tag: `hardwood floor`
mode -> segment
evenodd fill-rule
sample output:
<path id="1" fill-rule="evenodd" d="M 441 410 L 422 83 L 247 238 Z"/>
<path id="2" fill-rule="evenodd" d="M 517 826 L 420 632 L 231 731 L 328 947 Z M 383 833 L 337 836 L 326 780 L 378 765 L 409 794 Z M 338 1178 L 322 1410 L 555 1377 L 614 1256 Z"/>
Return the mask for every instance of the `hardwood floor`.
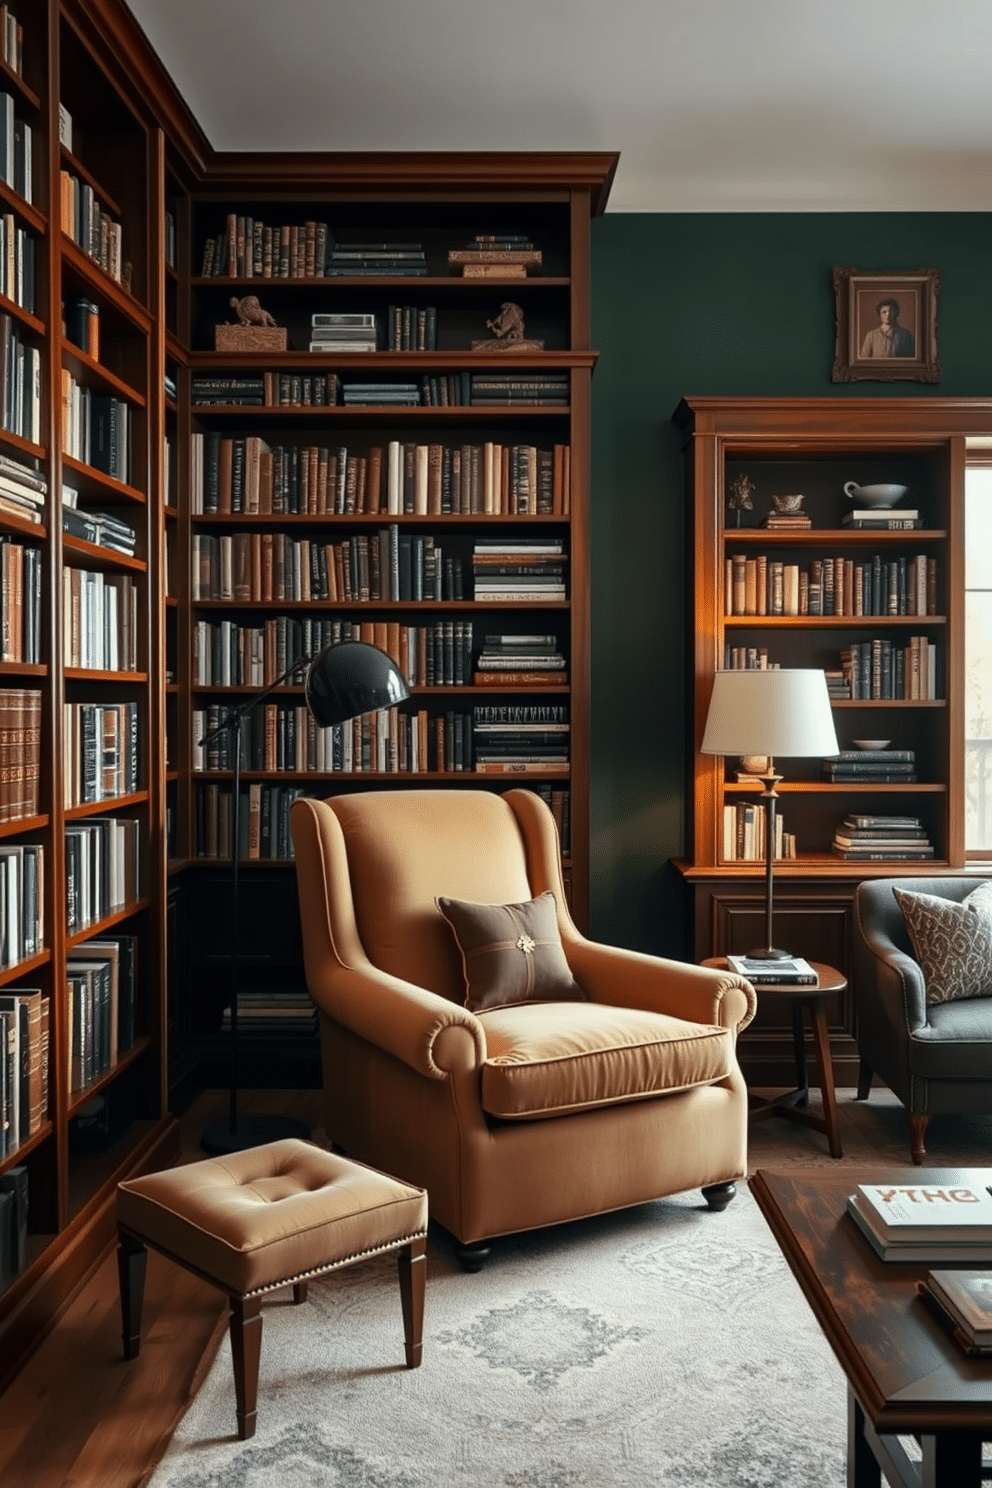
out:
<path id="1" fill-rule="evenodd" d="M 115 1255 L 111 1250 L 0 1399 L 0 1483 L 3 1488 L 141 1488 L 155 1467 L 174 1426 L 197 1389 L 225 1334 L 227 1304 L 221 1294 L 154 1254 L 149 1255 L 142 1348 L 137 1361 L 122 1359 Z M 886 1091 L 875 1091 L 868 1103 L 855 1102 L 853 1090 L 838 1091 L 845 1161 L 909 1164 L 908 1125 L 904 1111 Z M 767 1121 L 751 1128 L 750 1167 L 835 1166 L 819 1133 L 782 1121 Z M 927 1140 L 932 1165 L 992 1166 L 992 1118 L 934 1118 Z M 239 1109 L 297 1116 L 311 1126 L 318 1141 L 323 1140 L 320 1091 L 247 1092 Z M 181 1119 L 183 1161 L 200 1159 L 199 1136 L 204 1125 L 227 1114 L 226 1093 L 208 1092 Z"/>

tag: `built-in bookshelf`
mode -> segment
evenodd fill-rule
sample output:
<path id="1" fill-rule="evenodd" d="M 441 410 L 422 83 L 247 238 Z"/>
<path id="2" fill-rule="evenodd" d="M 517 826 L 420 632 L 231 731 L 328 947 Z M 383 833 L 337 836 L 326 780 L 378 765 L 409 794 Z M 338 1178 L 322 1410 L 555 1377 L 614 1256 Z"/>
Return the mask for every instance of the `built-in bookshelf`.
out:
<path id="1" fill-rule="evenodd" d="M 685 857 L 678 865 L 687 886 L 694 958 L 742 951 L 760 939 L 764 901 L 760 790 L 739 761 L 699 753 L 715 670 L 732 667 L 816 667 L 826 672 L 841 755 L 835 760 L 778 760 L 781 843 L 775 870 L 775 942 L 851 975 L 852 913 L 855 885 L 864 877 L 952 872 L 963 867 L 964 728 L 963 485 L 967 440 L 986 431 L 992 412 L 981 400 L 688 398 L 674 415 L 685 444 L 692 514 L 692 692 L 688 706 L 687 799 L 691 804 Z M 752 1079 L 782 1086 L 790 1079 L 791 1028 L 775 1027 L 766 1009 L 741 1050 Z M 889 483 L 907 488 L 891 510 L 867 511 L 844 491 L 850 481 L 860 486 Z M 853 1060 L 853 993 L 850 987 L 834 1011 L 835 1058 Z M 802 495 L 801 511 L 782 518 L 771 498 Z M 906 829 L 897 833 L 883 824 L 896 817 Z"/>
<path id="2" fill-rule="evenodd" d="M 181 422 L 188 412 L 189 460 L 180 465 L 181 546 L 190 553 L 188 626 L 182 646 L 189 789 L 180 808 L 179 838 L 188 843 L 192 872 L 213 884 L 230 851 L 232 812 L 240 808 L 245 865 L 271 881 L 293 876 L 288 810 L 298 794 L 424 785 L 502 790 L 521 783 L 543 792 L 558 819 L 573 913 L 585 924 L 588 908 L 588 477 L 592 353 L 589 341 L 589 222 L 605 202 L 615 158 L 551 156 L 506 157 L 326 157 L 315 165 L 259 158 L 218 162 L 208 190 L 193 190 L 190 201 L 188 322 L 177 333 L 189 350 Z M 315 728 L 297 679 L 266 699 L 244 726 L 241 808 L 232 802 L 230 742 L 201 743 L 233 704 L 267 688 L 295 662 L 349 637 L 377 643 L 394 657 L 411 685 L 412 701 L 400 709 L 334 729 Z M 221 917 L 191 944 L 190 986 L 203 1049 L 223 1049 L 222 1005 L 212 989 L 230 930 Z M 270 949 L 246 963 L 285 992 L 288 1020 L 303 971 L 295 954 L 278 970 L 282 943 L 274 926 Z M 462 262 L 465 254 L 484 261 L 485 278 Z M 257 324 L 240 331 L 234 323 L 243 308 Z M 522 340 L 500 342 L 511 319 Z"/>

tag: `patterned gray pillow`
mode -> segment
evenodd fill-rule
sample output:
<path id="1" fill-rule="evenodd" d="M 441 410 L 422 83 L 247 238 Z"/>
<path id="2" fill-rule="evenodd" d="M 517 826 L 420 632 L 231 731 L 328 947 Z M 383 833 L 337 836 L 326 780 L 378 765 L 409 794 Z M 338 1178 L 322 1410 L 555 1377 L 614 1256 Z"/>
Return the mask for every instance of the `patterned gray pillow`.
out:
<path id="1" fill-rule="evenodd" d="M 923 893 L 894 888 L 893 892 L 902 911 L 916 956 L 924 973 L 927 1003 L 931 1004 L 992 995 L 992 881 L 980 885 L 960 903 Z"/>

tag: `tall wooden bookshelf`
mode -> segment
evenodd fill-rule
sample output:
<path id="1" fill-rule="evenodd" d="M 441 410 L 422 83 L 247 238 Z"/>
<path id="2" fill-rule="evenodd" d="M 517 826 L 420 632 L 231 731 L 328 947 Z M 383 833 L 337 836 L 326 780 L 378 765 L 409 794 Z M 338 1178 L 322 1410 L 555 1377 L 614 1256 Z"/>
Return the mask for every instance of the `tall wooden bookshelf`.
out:
<path id="1" fill-rule="evenodd" d="M 204 793 L 231 775 L 197 770 L 194 715 L 262 691 L 257 676 L 228 683 L 198 671 L 197 628 L 230 620 L 243 627 L 283 618 L 354 622 L 391 647 L 398 628 L 473 624 L 462 677 L 417 675 L 411 708 L 426 715 L 429 751 L 437 746 L 435 718 L 488 706 L 565 708 L 570 726 L 567 762 L 523 775 L 478 774 L 471 766 L 471 722 L 455 753 L 421 755 L 418 771 L 386 769 L 247 769 L 246 788 L 330 791 L 427 785 L 504 789 L 522 780 L 569 803 L 564 864 L 576 919 L 588 914 L 589 657 L 588 536 L 590 409 L 590 218 L 604 208 L 617 158 L 611 154 L 216 155 L 120 0 L 22 0 L 22 52 L 0 63 L 0 86 L 30 147 L 0 179 L 0 217 L 35 274 L 0 282 L 0 332 L 19 347 L 27 396 L 0 408 L 0 497 L 5 462 L 14 462 L 37 501 L 0 500 L 5 607 L 18 572 L 18 618 L 0 653 L 0 695 L 31 712 L 36 786 L 0 820 L 0 871 L 40 885 L 40 908 L 0 965 L 0 999 L 37 994 L 27 1011 L 45 1024 L 47 1084 L 0 1153 L 0 1191 L 27 1181 L 28 1233 L 24 1265 L 0 1287 L 0 1386 L 112 1240 L 116 1182 L 170 1160 L 178 1129 L 169 1108 L 204 1080 L 227 1080 L 220 985 L 227 987 L 229 857 L 204 855 Z M 194 496 L 194 459 L 207 436 L 291 448 L 494 447 L 570 452 L 566 482 L 560 456 L 552 507 L 211 513 Z M 190 561 L 197 539 L 240 535 L 388 545 L 388 533 L 433 541 L 462 566 L 463 587 L 433 599 L 292 600 L 199 598 Z M 276 225 L 326 220 L 337 243 L 419 241 L 427 273 L 263 280 L 244 272 L 203 274 L 204 241 L 244 214 Z M 200 403 L 197 378 L 312 376 L 469 389 L 473 378 L 555 376 L 562 386 L 535 403 L 357 404 L 256 406 Z M 268 836 L 268 853 L 245 864 L 242 966 L 278 998 L 303 986 L 293 868 L 284 836 Z M 564 598 L 483 604 L 471 588 L 475 543 L 513 538 L 560 542 Z M 568 681 L 474 683 L 484 634 L 552 634 Z M 109 1034 L 94 978 L 72 969 L 102 940 L 136 953 L 134 1025 Z M 481 234 L 525 234 L 541 252 L 540 272 L 473 280 L 452 270 L 447 255 Z M 230 298 L 254 293 L 287 331 L 286 353 L 215 351 L 213 326 L 232 319 Z M 374 313 L 384 338 L 372 355 L 309 352 L 312 315 Z M 316 1078 L 315 1039 L 260 1040 L 248 1077 Z M 431 349 L 383 349 L 390 305 L 437 312 Z M 96 879 L 80 870 L 76 842 L 114 841 L 123 867 L 111 898 L 88 898 Z M 544 341 L 543 349 L 477 350 L 507 300 L 522 306 L 527 337 Z M 271 699 L 282 710 L 303 705 L 298 682 Z M 106 755 L 82 758 L 97 718 Z M 87 622 L 99 596 L 112 642 Z"/>
<path id="2" fill-rule="evenodd" d="M 251 845 L 242 882 L 245 990 L 279 997 L 304 988 L 287 812 L 294 794 L 424 786 L 505 788 L 523 783 L 545 793 L 563 828 L 564 871 L 577 920 L 588 914 L 588 488 L 592 352 L 589 335 L 589 223 L 605 202 L 616 160 L 613 156 L 411 155 L 218 158 L 189 200 L 187 320 L 176 329 L 189 354 L 180 372 L 179 546 L 193 555 L 188 604 L 180 604 L 179 765 L 178 841 L 189 864 L 190 1037 L 222 1078 L 227 1047 L 222 1020 L 228 927 L 215 908 L 229 893 L 231 761 L 222 754 L 200 760 L 198 741 L 230 704 L 262 691 L 293 661 L 349 634 L 391 650 L 412 684 L 412 702 L 389 719 L 389 742 L 345 737 L 302 745 L 306 711 L 299 678 L 281 687 L 254 716 L 254 743 L 245 741 L 242 841 Z M 534 721 L 553 715 L 569 722 L 568 762 L 496 774 L 475 769 L 477 709 L 521 709 Z M 564 597 L 483 602 L 474 589 L 475 546 L 501 540 L 559 547 Z M 489 634 L 550 636 L 565 669 L 528 683 L 518 673 L 498 686 L 478 683 L 479 654 Z M 541 263 L 524 276 L 466 277 L 447 258 L 481 236 L 511 233 L 534 245 Z M 216 350 L 216 327 L 233 321 L 231 300 L 253 294 L 284 333 L 286 350 Z M 374 349 L 310 349 L 315 321 L 341 315 L 375 321 Z M 315 1038 L 294 1039 L 289 1021 L 285 1040 L 258 1048 L 271 1070 L 274 1051 L 283 1050 L 288 1078 L 318 1078 Z M 542 348 L 483 347 L 506 301 L 522 308 L 525 338 Z M 386 251 L 383 263 L 353 264 L 362 244 Z M 513 383 L 512 396 L 472 391 L 488 379 Z M 418 557 L 438 552 L 436 585 Z M 252 1070 L 250 1029 L 243 1043 Z M 303 572 L 290 577 L 291 553 Z"/>
<path id="3" fill-rule="evenodd" d="M 691 513 L 691 694 L 687 706 L 687 800 L 692 803 L 685 859 L 677 864 L 686 885 L 694 958 L 742 951 L 763 938 L 764 861 L 744 861 L 726 835 L 726 812 L 761 793 L 737 780 L 738 761 L 699 754 L 715 670 L 733 665 L 764 664 L 842 671 L 842 651 L 875 641 L 877 655 L 911 651 L 912 636 L 922 636 L 936 652 L 936 683 L 932 697 L 909 696 L 910 687 L 868 680 L 867 691 L 832 699 L 840 749 L 853 750 L 855 739 L 884 740 L 914 754 L 913 781 L 831 780 L 818 760 L 778 761 L 781 817 L 796 840 L 796 857 L 779 858 L 775 867 L 775 943 L 852 975 L 853 899 L 857 883 L 868 877 L 955 872 L 964 867 L 964 499 L 964 471 L 969 438 L 987 438 L 992 416 L 988 400 L 932 398 L 691 398 L 685 399 L 674 415 L 685 445 Z M 802 575 L 817 577 L 826 560 L 848 560 L 848 569 L 875 565 L 898 572 L 923 555 L 934 569 L 926 614 L 895 598 L 885 613 L 851 613 L 869 605 L 847 601 L 840 613 L 811 613 L 834 605 L 795 606 L 803 613 L 782 614 L 733 593 L 734 578 L 750 560 L 790 564 Z M 931 860 L 845 861 L 831 850 L 836 827 L 849 814 L 917 816 L 935 849 Z M 854 530 L 842 520 L 852 504 L 843 491 L 846 483 L 895 482 L 909 487 L 899 506 L 920 510 L 920 528 Z M 752 1082 L 784 1086 L 792 1077 L 791 1027 L 778 1026 L 765 1010 L 743 1041 L 742 1059 Z M 850 985 L 833 1012 L 831 1032 L 840 1083 L 856 1084 L 853 990 Z M 770 530 L 762 525 L 774 494 L 803 493 L 809 529 Z M 728 506 L 732 487 L 741 475 L 751 483 L 751 509 L 737 512 Z"/>

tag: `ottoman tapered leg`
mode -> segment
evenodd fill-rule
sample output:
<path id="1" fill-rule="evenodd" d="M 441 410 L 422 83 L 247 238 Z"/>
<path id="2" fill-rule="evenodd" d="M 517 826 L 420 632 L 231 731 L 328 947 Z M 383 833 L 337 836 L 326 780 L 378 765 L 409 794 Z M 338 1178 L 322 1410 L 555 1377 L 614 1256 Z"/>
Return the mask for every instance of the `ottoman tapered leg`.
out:
<path id="1" fill-rule="evenodd" d="M 262 1329 L 261 1300 L 257 1297 L 247 1299 L 231 1298 L 229 1325 L 235 1381 L 238 1436 L 242 1441 L 253 1436 L 256 1428 L 259 1370 Z"/>
<path id="2" fill-rule="evenodd" d="M 135 1359 L 140 1351 L 142 1310 L 147 1261 L 147 1250 L 139 1239 L 119 1228 L 117 1253 L 122 1329 L 123 1354 L 126 1359 Z"/>
<path id="3" fill-rule="evenodd" d="M 417 1368 L 422 1360 L 422 1349 L 426 1270 L 426 1237 L 419 1237 L 397 1253 L 397 1259 L 404 1326 L 407 1368 Z"/>

